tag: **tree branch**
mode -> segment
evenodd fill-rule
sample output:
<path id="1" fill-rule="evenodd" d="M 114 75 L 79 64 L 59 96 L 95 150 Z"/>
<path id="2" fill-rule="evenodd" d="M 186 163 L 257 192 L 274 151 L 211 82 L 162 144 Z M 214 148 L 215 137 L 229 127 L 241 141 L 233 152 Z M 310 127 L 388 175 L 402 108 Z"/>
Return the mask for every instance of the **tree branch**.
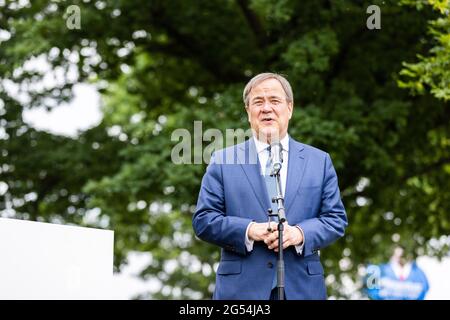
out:
<path id="1" fill-rule="evenodd" d="M 250 9 L 248 5 L 248 0 L 237 0 L 237 3 L 246 19 L 249 25 L 255 36 L 259 46 L 262 48 L 266 47 L 267 43 L 267 40 L 264 34 L 264 31 L 259 19 L 255 13 L 251 10 Z"/>
<path id="2" fill-rule="evenodd" d="M 202 67 L 213 77 L 217 79 L 222 83 L 227 83 L 242 82 L 246 80 L 245 75 L 237 72 L 226 72 L 221 68 L 222 64 L 214 60 L 214 56 L 206 48 L 202 48 L 201 44 L 193 37 L 187 34 L 183 34 L 176 29 L 168 20 L 167 16 L 164 15 L 164 10 L 160 7 L 159 10 L 152 12 L 152 19 L 159 27 L 165 31 L 173 43 L 170 47 L 170 50 L 174 53 L 182 50 L 183 54 L 180 53 L 180 56 L 184 55 L 196 62 Z M 177 47 L 180 49 L 175 49 Z"/>
<path id="3" fill-rule="evenodd" d="M 428 173 L 437 169 L 446 164 L 450 164 L 450 157 L 446 157 L 446 158 L 439 159 L 439 160 L 433 163 L 432 163 L 425 167 L 423 167 L 416 171 L 401 177 L 401 182 L 403 183 L 410 178 Z"/>

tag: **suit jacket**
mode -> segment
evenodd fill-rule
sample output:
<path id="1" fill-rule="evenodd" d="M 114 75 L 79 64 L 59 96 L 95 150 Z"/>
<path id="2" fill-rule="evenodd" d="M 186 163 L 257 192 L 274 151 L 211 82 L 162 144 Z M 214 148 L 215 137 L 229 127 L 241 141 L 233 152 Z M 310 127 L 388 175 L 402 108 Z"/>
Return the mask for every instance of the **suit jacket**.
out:
<path id="1" fill-rule="evenodd" d="M 267 209 L 271 207 L 266 187 L 260 172 L 260 166 L 253 137 L 243 143 L 215 152 L 203 178 L 193 222 L 194 231 L 200 239 L 221 246 L 221 258 L 217 272 L 214 299 L 252 299 L 265 300 L 269 299 L 276 270 L 277 253 L 270 249 L 262 242 L 255 242 L 252 252 L 246 252 L 245 237 L 247 227 L 250 222 L 268 222 Z M 289 158 L 285 196 L 286 217 L 290 225 L 299 225 L 304 233 L 305 240 L 302 255 L 298 254 L 292 245 L 284 251 L 285 269 L 285 299 L 327 299 L 323 268 L 318 251 L 343 236 L 347 222 L 346 213 L 340 197 L 337 176 L 330 157 L 327 153 L 308 145 L 289 139 Z"/>

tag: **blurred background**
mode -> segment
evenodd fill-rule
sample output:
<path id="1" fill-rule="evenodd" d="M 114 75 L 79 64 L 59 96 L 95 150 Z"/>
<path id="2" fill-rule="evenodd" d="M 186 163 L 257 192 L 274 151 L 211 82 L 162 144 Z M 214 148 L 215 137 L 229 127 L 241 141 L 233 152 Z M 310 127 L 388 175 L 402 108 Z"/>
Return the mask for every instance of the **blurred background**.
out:
<path id="1" fill-rule="evenodd" d="M 248 124 L 242 100 L 242 91 L 247 81 L 258 72 L 272 71 L 286 75 L 294 90 L 295 106 L 288 133 L 294 138 L 327 151 L 333 159 L 349 221 L 346 236 L 321 252 L 329 294 L 331 299 L 367 299 L 365 279 L 367 265 L 389 262 L 394 245 L 402 245 L 425 273 L 430 284 L 426 299 L 450 299 L 450 256 L 450 0 L 359 1 L 355 0 L 212 0 L 0 1 L 0 217 L 110 229 L 115 231 L 115 285 L 118 299 L 210 299 L 220 250 L 194 238 L 191 221 L 206 164 L 174 164 L 170 154 L 178 141 L 171 138 L 174 130 L 184 128 L 193 133 L 194 121 L 201 121 L 203 133 L 208 129 L 248 129 Z M 366 12 L 370 4 L 379 7 L 379 28 L 368 28 L 377 11 Z M 205 148 L 211 141 L 200 141 Z"/>

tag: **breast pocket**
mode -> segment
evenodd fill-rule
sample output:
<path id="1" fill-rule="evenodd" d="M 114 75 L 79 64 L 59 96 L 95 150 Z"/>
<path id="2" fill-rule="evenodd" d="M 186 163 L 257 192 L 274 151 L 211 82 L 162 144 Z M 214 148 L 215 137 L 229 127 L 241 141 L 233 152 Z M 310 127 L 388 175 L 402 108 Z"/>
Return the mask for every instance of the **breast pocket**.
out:
<path id="1" fill-rule="evenodd" d="M 307 262 L 307 271 L 309 275 L 322 275 L 324 274 L 324 270 L 322 264 L 319 262 L 321 261 L 311 261 Z"/>
<path id="2" fill-rule="evenodd" d="M 242 263 L 240 260 L 226 260 L 220 262 L 217 272 L 217 274 L 222 275 L 226 275 L 239 274 L 241 273 Z"/>

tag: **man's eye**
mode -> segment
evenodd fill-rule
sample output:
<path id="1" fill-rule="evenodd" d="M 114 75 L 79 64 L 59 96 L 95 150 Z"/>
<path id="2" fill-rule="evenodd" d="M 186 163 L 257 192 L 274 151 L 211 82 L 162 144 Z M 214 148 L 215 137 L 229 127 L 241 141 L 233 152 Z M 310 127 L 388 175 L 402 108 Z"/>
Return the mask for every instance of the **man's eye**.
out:
<path id="1" fill-rule="evenodd" d="M 281 102 L 278 100 L 272 100 L 271 103 L 275 105 L 279 104 Z"/>

